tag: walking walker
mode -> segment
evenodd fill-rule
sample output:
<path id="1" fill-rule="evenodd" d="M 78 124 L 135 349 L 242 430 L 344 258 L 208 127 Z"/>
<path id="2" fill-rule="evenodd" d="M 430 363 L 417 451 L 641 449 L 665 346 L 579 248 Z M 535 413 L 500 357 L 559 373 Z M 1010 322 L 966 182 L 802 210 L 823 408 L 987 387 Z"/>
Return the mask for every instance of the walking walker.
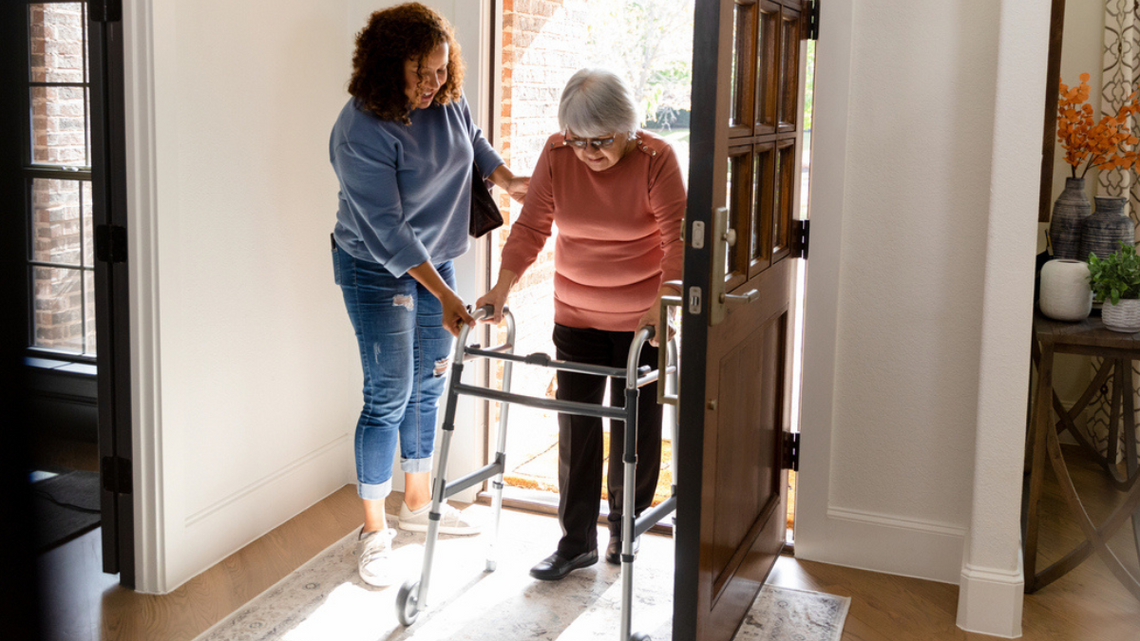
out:
<path id="1" fill-rule="evenodd" d="M 665 385 L 658 399 L 670 402 L 676 398 L 677 352 L 675 341 L 668 341 L 662 352 L 658 369 L 637 365 L 643 347 L 654 335 L 653 327 L 644 327 L 637 332 L 631 345 L 626 369 L 554 360 L 543 352 L 521 357 L 514 354 L 515 320 L 508 308 L 503 309 L 508 335 L 504 344 L 484 349 L 477 345 L 465 346 L 470 327 L 463 325 L 457 340 L 448 387 L 438 465 L 432 487 L 432 498 L 421 576 L 403 583 L 397 595 L 396 605 L 398 618 L 403 625 L 411 625 L 426 607 L 430 577 L 444 500 L 487 479 L 492 479 L 492 530 L 485 570 L 489 572 L 496 570 L 496 548 L 501 515 L 508 407 L 511 403 L 572 414 L 621 420 L 625 422 L 623 509 L 621 528 L 622 552 L 621 556 L 622 584 L 620 640 L 625 641 L 649 641 L 650 637 L 642 633 L 630 634 L 633 587 L 634 540 L 676 509 L 676 487 L 673 483 L 670 497 L 638 518 L 633 517 L 636 459 L 638 388 L 658 380 L 661 369 L 665 371 Z M 625 408 L 618 408 L 597 404 L 556 400 L 510 393 L 513 363 L 625 379 Z M 501 403 L 495 456 L 493 462 L 455 481 L 446 482 L 446 472 L 457 403 L 460 394 Z M 484 358 L 504 361 L 502 389 L 498 390 L 462 384 L 461 377 L 466 358 Z M 494 311 L 490 305 L 474 312 L 476 321 L 487 317 Z M 673 449 L 677 448 L 677 430 L 674 422 Z"/>

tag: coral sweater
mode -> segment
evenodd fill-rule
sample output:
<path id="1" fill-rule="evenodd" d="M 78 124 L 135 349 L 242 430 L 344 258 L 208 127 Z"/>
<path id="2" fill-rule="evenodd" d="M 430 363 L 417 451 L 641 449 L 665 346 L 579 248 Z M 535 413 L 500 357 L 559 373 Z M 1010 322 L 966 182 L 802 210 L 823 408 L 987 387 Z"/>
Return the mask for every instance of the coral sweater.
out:
<path id="1" fill-rule="evenodd" d="M 558 231 L 555 247 L 555 322 L 569 327 L 631 332 L 652 305 L 662 281 L 681 279 L 683 250 L 679 235 L 686 207 L 686 194 L 676 154 L 665 140 L 649 132 L 639 130 L 637 146 L 625 153 L 613 167 L 595 172 L 578 159 L 571 147 L 564 145 L 561 133 L 549 137 L 533 172 L 525 202 L 503 250 L 501 267 L 521 276 L 534 261 L 557 224 Z"/>

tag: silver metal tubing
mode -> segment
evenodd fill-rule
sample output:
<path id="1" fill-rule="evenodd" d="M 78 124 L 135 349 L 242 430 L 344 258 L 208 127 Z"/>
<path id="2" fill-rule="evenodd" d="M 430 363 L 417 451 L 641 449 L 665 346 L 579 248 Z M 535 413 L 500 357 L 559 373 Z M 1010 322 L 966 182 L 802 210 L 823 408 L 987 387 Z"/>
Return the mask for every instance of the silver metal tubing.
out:
<path id="1" fill-rule="evenodd" d="M 638 381 L 639 369 L 638 362 L 640 358 L 641 351 L 647 341 L 653 338 L 655 332 L 653 326 L 646 326 L 639 329 L 632 342 L 627 360 L 627 365 L 625 375 L 627 389 L 632 389 L 638 387 Z"/>
<path id="2" fill-rule="evenodd" d="M 499 420 L 495 454 L 500 471 L 492 480 L 492 534 L 488 543 L 485 571 L 495 571 L 497 565 L 497 545 L 500 529 L 503 487 L 503 476 L 506 466 L 507 422 L 509 403 L 499 403 Z M 503 312 L 507 330 L 507 343 L 487 351 L 512 353 L 515 342 L 516 328 L 514 316 L 508 309 L 504 308 Z M 509 392 L 512 380 L 513 363 L 507 360 L 504 365 L 501 391 Z"/>
<path id="3" fill-rule="evenodd" d="M 547 354 L 539 352 L 526 355 L 519 355 L 474 347 L 466 349 L 467 354 L 501 360 L 535 365 L 551 369 L 619 378 L 624 379 L 627 373 L 625 369 L 621 368 L 564 361 L 557 360 Z M 644 367 L 645 371 L 649 371 L 649 367 Z"/>
<path id="4" fill-rule="evenodd" d="M 497 462 L 484 466 L 473 472 L 447 484 L 444 491 L 444 498 L 450 497 L 489 478 L 503 473 L 503 469 L 501 463 Z"/>
<path id="5" fill-rule="evenodd" d="M 623 420 L 626 418 L 624 409 L 579 402 L 554 400 L 517 394 L 508 393 L 462 384 L 454 386 L 457 392 L 474 397 L 509 403 L 515 403 L 526 406 L 557 411 L 570 414 L 617 419 Z"/>
<path id="6" fill-rule="evenodd" d="M 458 394 L 455 388 L 462 376 L 465 346 L 471 327 L 463 323 L 460 329 L 454 350 L 447 397 L 442 427 L 442 438 L 439 449 L 436 474 L 433 485 L 432 497 L 427 534 L 425 544 L 421 576 L 416 597 L 417 607 L 421 610 L 427 607 L 429 586 L 443 503 L 447 487 L 446 474 L 451 439 L 454 429 L 454 423 Z M 472 316 L 477 321 L 487 317 L 494 311 L 489 305 L 474 311 Z"/>
<path id="7" fill-rule="evenodd" d="M 635 335 L 630 347 L 627 362 L 625 408 L 626 413 L 624 431 L 623 475 L 621 533 L 622 553 L 621 557 L 622 575 L 620 637 L 623 641 L 630 640 L 633 596 L 633 560 L 635 495 L 637 424 L 637 411 L 639 392 L 638 362 L 645 344 L 654 334 L 654 327 L 642 327 Z"/>
<path id="8" fill-rule="evenodd" d="M 650 510 L 638 517 L 635 522 L 634 533 L 634 538 L 642 535 L 654 525 L 672 513 L 676 508 L 676 496 L 674 495 L 666 499 Z"/>

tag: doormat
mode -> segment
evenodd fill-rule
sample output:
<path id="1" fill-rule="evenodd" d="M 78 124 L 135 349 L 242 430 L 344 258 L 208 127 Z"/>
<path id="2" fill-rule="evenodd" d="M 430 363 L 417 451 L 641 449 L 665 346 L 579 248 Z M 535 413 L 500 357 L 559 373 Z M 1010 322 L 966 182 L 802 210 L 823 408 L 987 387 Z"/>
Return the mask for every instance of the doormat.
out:
<path id="1" fill-rule="evenodd" d="M 99 473 L 90 471 L 68 471 L 31 484 L 35 546 L 37 553 L 46 551 L 73 539 L 98 526 L 100 522 L 99 487 Z"/>
<path id="2" fill-rule="evenodd" d="M 488 537 L 441 537 L 436 554 L 428 606 L 407 629 L 397 622 L 395 607 L 398 585 L 383 589 L 371 588 L 358 579 L 356 568 L 354 531 L 198 637 L 195 641 L 410 641 L 614 640 L 619 634 L 621 590 L 620 568 L 601 561 L 553 583 L 531 579 L 528 568 L 552 552 L 561 533 L 556 518 L 504 510 L 497 572 L 484 572 Z M 850 599 L 823 594 L 764 586 L 735 638 L 741 641 L 836 641 L 840 638 Z M 673 549 L 671 538 L 646 534 L 634 568 L 633 630 L 650 634 L 654 641 L 671 640 Z M 406 576 L 417 579 L 424 534 L 400 532 L 394 543 Z M 489 515 L 487 507 L 467 508 Z M 609 536 L 599 529 L 601 543 Z"/>

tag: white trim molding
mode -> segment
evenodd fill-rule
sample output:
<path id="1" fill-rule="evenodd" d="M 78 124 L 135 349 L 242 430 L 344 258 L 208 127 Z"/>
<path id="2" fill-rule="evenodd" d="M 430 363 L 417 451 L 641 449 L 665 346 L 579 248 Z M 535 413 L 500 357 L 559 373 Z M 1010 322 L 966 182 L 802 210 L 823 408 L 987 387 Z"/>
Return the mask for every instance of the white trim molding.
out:
<path id="1" fill-rule="evenodd" d="M 130 319 L 130 352 L 132 412 L 136 591 L 147 593 L 162 593 L 166 591 L 165 533 L 162 497 L 164 490 L 162 467 L 161 396 L 159 350 L 159 306 L 156 210 L 157 206 L 153 17 L 151 0 L 126 0 L 123 4 L 125 123 L 127 178 Z"/>
<path id="2" fill-rule="evenodd" d="M 797 541 L 797 557 L 849 567 L 956 584 L 959 578 L 962 545 L 966 532 L 964 528 L 948 524 L 864 511 L 831 507 L 827 510 L 826 531 L 827 546 L 810 551 L 808 556 L 804 556 Z"/>
<path id="3" fill-rule="evenodd" d="M 1021 637 L 1021 618 L 1024 595 L 1023 570 L 1019 554 L 1017 570 L 1011 571 L 980 568 L 968 565 L 961 571 L 957 617 L 957 627 L 967 631 L 1008 638 Z"/>

